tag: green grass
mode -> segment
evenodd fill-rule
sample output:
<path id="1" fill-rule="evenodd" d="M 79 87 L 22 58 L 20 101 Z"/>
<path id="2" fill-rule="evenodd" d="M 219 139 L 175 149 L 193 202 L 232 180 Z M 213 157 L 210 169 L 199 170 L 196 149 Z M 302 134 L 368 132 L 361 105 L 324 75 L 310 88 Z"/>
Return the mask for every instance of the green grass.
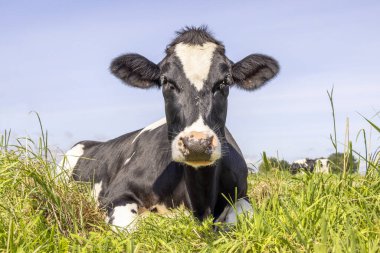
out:
<path id="1" fill-rule="evenodd" d="M 201 223 L 181 209 L 173 210 L 173 217 L 166 217 L 152 214 L 139 220 L 139 226 L 135 232 L 115 231 L 104 222 L 105 212 L 99 209 L 91 196 L 90 186 L 85 183 L 61 180 L 55 176 L 56 161 L 48 148 L 48 136 L 41 127 L 42 135 L 36 143 L 29 139 L 18 139 L 16 145 L 10 145 L 10 131 L 0 135 L 0 251 L 17 252 L 380 252 L 380 147 L 376 147 L 372 153 L 369 152 L 365 130 L 361 130 L 363 137 L 366 154 L 360 154 L 353 150 L 351 141 L 345 136 L 343 161 L 339 174 L 302 174 L 292 175 L 285 171 L 273 167 L 264 154 L 266 173 L 250 175 L 248 193 L 255 211 L 253 217 L 239 217 L 239 223 L 227 232 L 222 229 L 215 232 L 211 218 Z M 350 174 L 354 154 L 365 163 L 367 170 L 366 175 Z M 330 139 L 338 154 L 338 143 L 335 129 L 335 117 L 331 91 L 329 95 L 333 113 L 334 125 L 334 135 Z M 371 120 L 364 118 L 379 134 L 380 128 Z"/>
<path id="2" fill-rule="evenodd" d="M 140 220 L 138 230 L 130 234 L 122 231 L 114 232 L 104 221 L 104 212 L 96 207 L 96 203 L 91 197 L 89 184 L 74 182 L 62 182 L 54 177 L 55 162 L 46 160 L 48 150 L 44 148 L 25 148 L 22 141 L 16 146 L 8 146 L 6 134 L 1 137 L 0 160 L 0 251 L 21 252 L 161 252 L 284 252 L 380 252 L 380 187 L 379 164 L 373 164 L 372 171 L 365 176 L 354 174 L 335 175 L 315 174 L 292 175 L 276 170 L 263 174 L 249 175 L 249 193 L 256 212 L 252 218 L 241 217 L 239 224 L 228 232 L 214 232 L 211 219 L 201 223 L 181 210 L 176 210 L 172 218 L 152 215 Z M 37 150 L 35 154 L 30 150 Z"/>

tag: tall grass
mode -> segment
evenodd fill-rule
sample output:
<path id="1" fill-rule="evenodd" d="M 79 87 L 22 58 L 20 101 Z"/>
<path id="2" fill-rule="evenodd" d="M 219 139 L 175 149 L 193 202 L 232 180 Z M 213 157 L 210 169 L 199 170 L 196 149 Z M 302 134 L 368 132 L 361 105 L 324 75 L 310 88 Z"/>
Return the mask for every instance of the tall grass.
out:
<path id="1" fill-rule="evenodd" d="M 96 203 L 91 197 L 87 184 L 70 182 L 65 184 L 57 181 L 55 177 L 55 162 L 47 146 L 47 135 L 43 134 L 36 142 L 28 138 L 17 139 L 14 145 L 9 144 L 9 132 L 5 132 L 1 137 L 0 156 L 0 250 L 14 251 L 19 248 L 27 251 L 37 249 L 44 251 L 52 251 L 61 250 L 64 241 L 74 234 L 81 235 L 87 234 L 91 231 L 97 231 L 104 214 L 96 208 Z M 56 236 L 61 234 L 62 238 Z"/>
<path id="2" fill-rule="evenodd" d="M 18 139 L 14 145 L 10 143 L 10 131 L 5 131 L 0 138 L 0 251 L 13 252 L 208 252 L 380 252 L 380 156 L 378 147 L 373 154 L 363 155 L 354 151 L 350 140 L 346 141 L 346 152 L 347 162 L 354 153 L 364 159 L 368 166 L 366 175 L 345 173 L 339 174 L 312 174 L 292 175 L 285 171 L 269 169 L 267 173 L 253 174 L 249 176 L 249 193 L 255 212 L 252 218 L 241 216 L 238 225 L 227 232 L 222 230 L 215 231 L 211 218 L 201 223 L 181 209 L 174 211 L 174 217 L 164 217 L 153 214 L 141 219 L 136 232 L 115 231 L 104 222 L 105 214 L 103 210 L 99 210 L 91 196 L 90 185 L 83 183 L 57 180 L 55 171 L 56 163 L 47 146 L 47 132 L 42 130 L 42 135 L 37 141 L 26 138 Z M 378 131 L 378 125 L 365 117 L 365 121 Z M 265 157 L 267 166 L 272 166 Z M 333 141 L 338 144 L 334 136 Z"/>

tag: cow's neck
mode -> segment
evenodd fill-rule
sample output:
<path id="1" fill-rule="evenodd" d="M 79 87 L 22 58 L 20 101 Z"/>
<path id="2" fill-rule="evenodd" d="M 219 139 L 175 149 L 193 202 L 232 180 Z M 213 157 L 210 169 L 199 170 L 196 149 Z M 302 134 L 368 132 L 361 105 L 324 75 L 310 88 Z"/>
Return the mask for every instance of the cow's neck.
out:
<path id="1" fill-rule="evenodd" d="M 185 181 L 187 190 L 193 211 L 195 216 L 201 220 L 202 220 L 213 213 L 216 200 L 217 192 L 217 183 L 216 183 L 218 179 L 217 166 L 210 166 L 197 169 L 192 168 L 186 166 L 184 176 Z"/>

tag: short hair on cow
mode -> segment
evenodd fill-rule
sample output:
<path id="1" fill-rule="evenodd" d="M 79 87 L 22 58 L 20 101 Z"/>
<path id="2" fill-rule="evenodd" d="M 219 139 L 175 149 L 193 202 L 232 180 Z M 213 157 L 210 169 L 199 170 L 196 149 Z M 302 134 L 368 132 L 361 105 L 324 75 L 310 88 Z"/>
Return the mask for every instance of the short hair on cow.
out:
<path id="1" fill-rule="evenodd" d="M 203 25 L 204 26 L 197 27 L 191 26 L 187 26 L 184 28 L 176 32 L 177 37 L 169 44 L 167 48 L 169 48 L 177 44 L 182 43 L 193 45 L 202 45 L 207 42 L 210 42 L 220 46 L 224 47 L 222 43 L 214 38 L 211 32 L 209 31 L 207 26 Z"/>

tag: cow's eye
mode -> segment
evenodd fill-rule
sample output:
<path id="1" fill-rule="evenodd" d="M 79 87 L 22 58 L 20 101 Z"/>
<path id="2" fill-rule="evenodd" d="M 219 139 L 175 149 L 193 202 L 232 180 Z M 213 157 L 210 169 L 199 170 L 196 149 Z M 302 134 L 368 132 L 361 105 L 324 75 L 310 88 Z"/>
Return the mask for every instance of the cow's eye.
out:
<path id="1" fill-rule="evenodd" d="M 160 81 L 162 86 L 164 90 L 179 91 L 179 89 L 175 82 L 173 80 L 169 80 L 166 76 L 161 76 Z"/>
<path id="2" fill-rule="evenodd" d="M 214 86 L 212 92 L 213 90 L 214 95 L 218 93 L 218 92 L 222 92 L 220 93 L 224 94 L 228 93 L 228 86 L 229 84 L 227 78 L 225 78 L 221 81 L 217 82 Z"/>
<path id="3" fill-rule="evenodd" d="M 176 84 L 171 83 L 167 83 L 169 89 L 174 90 L 175 90 L 178 88 L 174 85 Z"/>
<path id="4" fill-rule="evenodd" d="M 165 89 L 168 90 L 175 91 L 179 92 L 180 90 L 176 83 L 174 81 L 170 80 L 168 80 L 166 84 L 164 86 Z"/>

